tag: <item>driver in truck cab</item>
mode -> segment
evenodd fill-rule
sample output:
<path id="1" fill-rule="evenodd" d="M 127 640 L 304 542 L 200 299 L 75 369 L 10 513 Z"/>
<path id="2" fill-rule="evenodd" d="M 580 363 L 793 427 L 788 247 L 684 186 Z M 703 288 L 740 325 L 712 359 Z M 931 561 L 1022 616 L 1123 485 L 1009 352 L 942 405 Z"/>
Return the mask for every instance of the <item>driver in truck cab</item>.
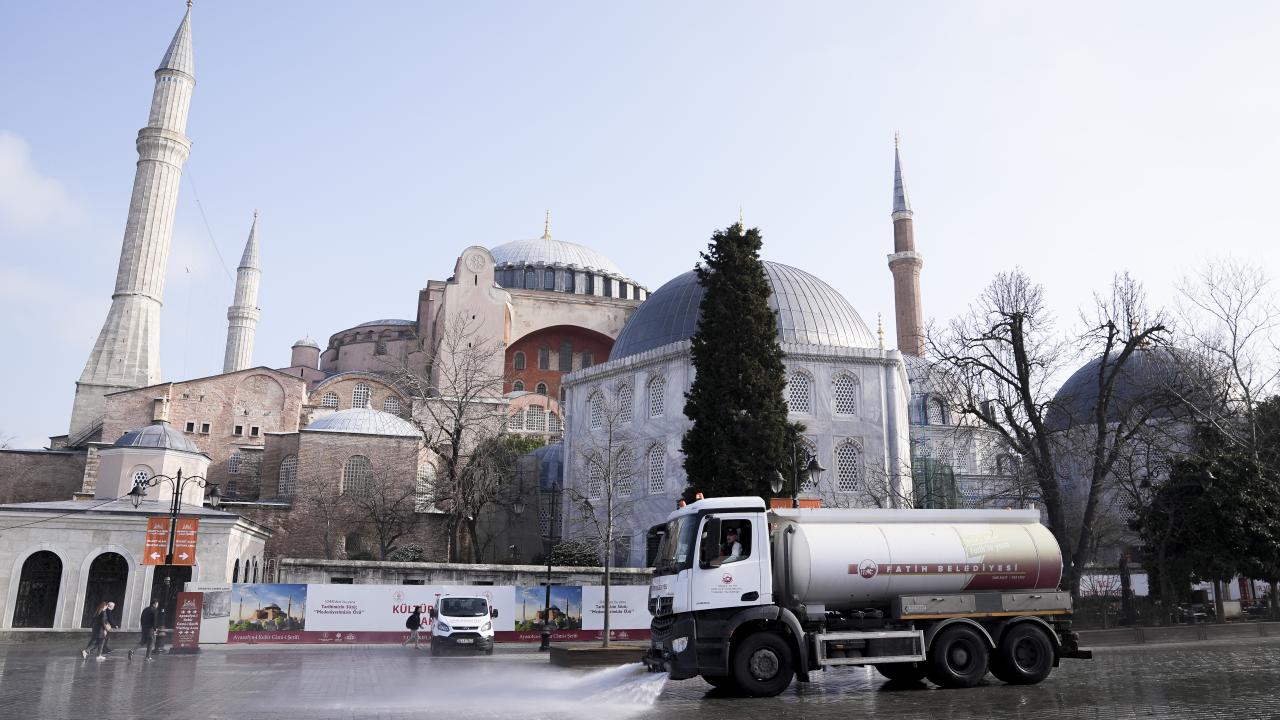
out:
<path id="1" fill-rule="evenodd" d="M 744 555 L 742 546 L 739 540 L 739 531 L 737 527 L 727 527 L 724 533 L 724 540 L 720 546 L 720 557 L 712 563 L 712 566 L 719 566 L 726 563 L 738 562 L 743 559 Z"/>

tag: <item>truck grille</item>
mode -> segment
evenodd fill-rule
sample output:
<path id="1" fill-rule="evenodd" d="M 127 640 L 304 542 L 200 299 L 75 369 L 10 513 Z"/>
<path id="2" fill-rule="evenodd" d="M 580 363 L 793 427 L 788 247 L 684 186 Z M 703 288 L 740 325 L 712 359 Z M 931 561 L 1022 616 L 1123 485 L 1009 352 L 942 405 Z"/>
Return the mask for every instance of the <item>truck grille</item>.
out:
<path id="1" fill-rule="evenodd" d="M 676 618 L 670 617 L 664 618 L 655 618 L 651 624 L 651 643 L 655 646 L 661 646 L 663 642 L 670 638 L 673 633 Z"/>
<path id="2" fill-rule="evenodd" d="M 666 597 L 651 597 L 649 600 L 649 612 L 654 616 L 670 615 L 672 613 L 673 601 L 673 597 L 668 596 Z"/>

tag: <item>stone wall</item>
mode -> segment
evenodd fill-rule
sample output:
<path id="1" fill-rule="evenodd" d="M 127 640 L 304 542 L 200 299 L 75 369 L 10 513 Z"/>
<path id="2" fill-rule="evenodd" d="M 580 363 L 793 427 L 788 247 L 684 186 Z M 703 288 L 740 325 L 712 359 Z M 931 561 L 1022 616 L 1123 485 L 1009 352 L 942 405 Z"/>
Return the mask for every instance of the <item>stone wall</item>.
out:
<path id="1" fill-rule="evenodd" d="M 86 453 L 77 451 L 49 450 L 0 450 L 0 504 L 30 502 L 71 500 L 74 493 L 81 491 L 85 473 Z"/>

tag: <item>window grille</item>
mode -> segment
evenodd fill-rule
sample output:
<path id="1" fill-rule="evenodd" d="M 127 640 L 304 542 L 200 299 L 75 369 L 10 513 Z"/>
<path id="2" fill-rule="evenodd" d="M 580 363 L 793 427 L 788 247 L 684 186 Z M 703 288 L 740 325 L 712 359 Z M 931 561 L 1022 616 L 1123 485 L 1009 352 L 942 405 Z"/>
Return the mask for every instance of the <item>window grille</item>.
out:
<path id="1" fill-rule="evenodd" d="M 295 494 L 297 466 L 298 460 L 296 455 L 289 455 L 282 460 L 280 466 L 278 480 L 278 495 L 282 497 L 290 497 Z"/>
<path id="2" fill-rule="evenodd" d="M 333 392 L 328 392 L 322 397 L 321 406 L 325 408 L 336 409 L 339 407 L 339 399 L 337 394 Z"/>
<path id="3" fill-rule="evenodd" d="M 526 428 L 531 431 L 538 432 L 546 431 L 546 414 L 541 406 L 531 405 L 526 408 Z"/>
<path id="4" fill-rule="evenodd" d="M 634 456 L 631 450 L 625 448 L 618 453 L 615 469 L 615 480 L 614 485 L 615 497 L 622 498 L 627 498 L 631 496 L 634 488 Z"/>
<path id="5" fill-rule="evenodd" d="M 536 387 L 536 392 L 544 396 L 548 394 L 548 387 L 545 382 L 540 382 Z"/>
<path id="6" fill-rule="evenodd" d="M 558 370 L 563 373 L 572 371 L 572 345 L 570 341 L 563 341 L 560 345 L 558 355 Z"/>
<path id="7" fill-rule="evenodd" d="M 836 452 L 837 488 L 842 493 L 854 492 L 860 489 L 862 482 L 863 466 L 860 449 L 854 444 L 850 442 L 846 442 L 839 447 Z"/>
<path id="8" fill-rule="evenodd" d="M 543 370 L 548 370 L 550 366 L 549 353 L 549 348 L 545 346 L 538 348 L 538 369 Z"/>
<path id="9" fill-rule="evenodd" d="M 944 424 L 944 405 L 940 399 L 932 398 L 927 401 L 927 423 L 930 425 L 940 425 Z"/>
<path id="10" fill-rule="evenodd" d="M 633 415 L 633 390 L 631 386 L 623 384 L 618 391 L 618 412 L 620 422 L 627 423 L 632 421 Z"/>
<path id="11" fill-rule="evenodd" d="M 663 415 L 665 410 L 665 378 L 661 377 L 656 377 L 650 380 L 648 390 L 648 397 L 649 413 L 650 417 L 659 417 Z"/>
<path id="12" fill-rule="evenodd" d="M 371 392 L 370 386 L 364 383 L 359 383 L 353 388 L 352 401 L 352 408 L 369 408 Z"/>
<path id="13" fill-rule="evenodd" d="M 588 497 L 591 499 L 598 499 L 602 496 L 604 474 L 602 469 L 597 462 L 590 461 L 588 475 Z"/>
<path id="14" fill-rule="evenodd" d="M 517 351 L 513 357 L 513 366 L 515 370 L 526 370 L 526 357 L 524 351 Z"/>
<path id="15" fill-rule="evenodd" d="M 559 415 L 554 412 L 549 412 L 547 416 L 547 428 L 550 433 L 560 433 L 562 429 L 561 421 Z"/>
<path id="16" fill-rule="evenodd" d="M 791 413 L 810 413 L 812 406 L 812 383 L 810 378 L 806 373 L 797 372 L 790 376 L 788 384 L 788 403 Z"/>
<path id="17" fill-rule="evenodd" d="M 228 474 L 238 474 L 240 470 L 241 456 L 238 452 L 232 454 L 228 459 Z"/>
<path id="18" fill-rule="evenodd" d="M 857 415 L 857 395 L 858 385 L 857 381 L 852 375 L 842 374 L 835 379 L 833 390 L 835 409 L 835 413 L 845 415 Z"/>
<path id="19" fill-rule="evenodd" d="M 397 397 L 391 396 L 384 399 L 383 404 L 383 411 L 389 413 L 398 415 L 401 411 L 401 402 Z"/>
<path id="20" fill-rule="evenodd" d="M 430 465 L 423 465 L 418 471 L 415 492 L 415 512 L 420 513 L 430 512 L 432 508 L 433 487 L 435 480 L 435 468 Z"/>
<path id="21" fill-rule="evenodd" d="M 138 470 L 133 473 L 132 480 L 134 486 L 144 485 L 149 480 L 151 476 L 149 472 L 145 470 Z"/>
<path id="22" fill-rule="evenodd" d="M 345 495 L 362 495 L 368 493 L 372 472 L 372 466 L 370 461 L 366 456 L 357 455 L 349 457 L 343 467 L 341 493 Z"/>
<path id="23" fill-rule="evenodd" d="M 592 394 L 589 399 L 590 425 L 591 429 L 598 429 L 603 426 L 604 416 L 604 407 L 602 395 L 598 392 Z"/>
<path id="24" fill-rule="evenodd" d="M 510 414 L 507 419 L 507 428 L 510 430 L 524 430 L 524 411 L 517 411 Z"/>
<path id="25" fill-rule="evenodd" d="M 817 456 L 817 447 L 815 443 L 808 438 L 801 438 L 802 450 L 798 459 L 802 464 L 799 470 L 801 477 L 801 493 L 813 493 L 817 491 L 817 486 L 809 476 L 806 471 L 807 465 L 807 458 Z"/>
<path id="26" fill-rule="evenodd" d="M 649 450 L 647 455 L 648 471 L 648 492 L 653 495 L 664 494 L 666 489 L 665 482 L 665 455 L 664 448 L 659 445 L 654 445 Z"/>
<path id="27" fill-rule="evenodd" d="M 524 391 L 525 389 L 524 383 L 520 379 L 513 382 L 512 388 L 513 392 Z"/>

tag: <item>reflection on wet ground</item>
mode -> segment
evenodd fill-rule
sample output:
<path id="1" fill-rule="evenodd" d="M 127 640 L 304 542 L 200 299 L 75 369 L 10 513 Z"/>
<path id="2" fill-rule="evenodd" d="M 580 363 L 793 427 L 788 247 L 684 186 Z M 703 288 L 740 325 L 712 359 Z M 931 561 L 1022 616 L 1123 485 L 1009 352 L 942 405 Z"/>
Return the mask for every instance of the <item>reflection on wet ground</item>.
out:
<path id="1" fill-rule="evenodd" d="M 212 647 L 197 656 L 161 657 L 152 663 L 128 662 L 121 649 L 103 662 L 81 660 L 77 645 L 64 643 L 0 645 L 0 717 L 79 718 L 387 718 L 600 718 L 731 718 L 735 720 L 874 717 L 907 718 L 1247 718 L 1280 717 L 1280 638 L 1102 649 L 1092 661 L 1066 661 L 1045 683 L 1025 688 L 992 681 L 970 690 L 938 690 L 926 684 L 893 686 L 869 669 L 830 670 L 806 686 L 794 685 L 778 698 L 744 699 L 723 696 L 698 679 L 671 683 L 631 665 L 587 672 L 554 668 L 530 647 L 500 647 L 493 657 L 431 659 L 426 653 L 393 646 L 307 647 Z"/>

